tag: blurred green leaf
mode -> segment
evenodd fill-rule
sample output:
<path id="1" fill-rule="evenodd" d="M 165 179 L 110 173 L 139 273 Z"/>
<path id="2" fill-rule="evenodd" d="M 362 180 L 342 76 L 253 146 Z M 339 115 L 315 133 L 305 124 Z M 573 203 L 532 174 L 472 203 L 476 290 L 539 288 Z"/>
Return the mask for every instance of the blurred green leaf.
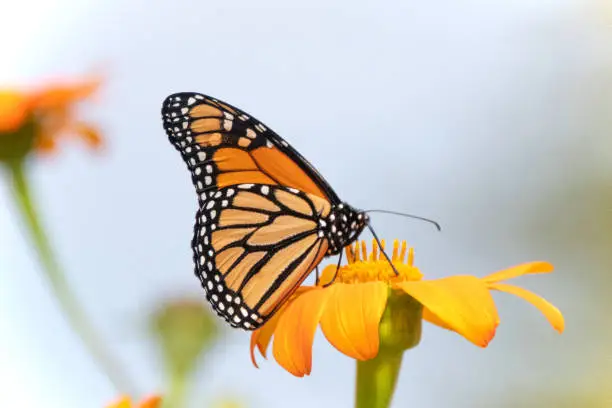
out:
<path id="1" fill-rule="evenodd" d="M 154 313 L 151 320 L 152 327 L 160 346 L 167 369 L 171 377 L 178 377 L 185 378 L 192 373 L 201 354 L 211 349 L 219 337 L 221 332 L 217 318 L 210 313 L 208 307 L 201 302 L 193 300 L 177 300 L 168 302 Z"/>
<path id="2" fill-rule="evenodd" d="M 242 408 L 246 407 L 246 405 L 240 401 L 236 399 L 232 398 L 224 398 L 218 400 L 211 405 L 212 408 Z"/>

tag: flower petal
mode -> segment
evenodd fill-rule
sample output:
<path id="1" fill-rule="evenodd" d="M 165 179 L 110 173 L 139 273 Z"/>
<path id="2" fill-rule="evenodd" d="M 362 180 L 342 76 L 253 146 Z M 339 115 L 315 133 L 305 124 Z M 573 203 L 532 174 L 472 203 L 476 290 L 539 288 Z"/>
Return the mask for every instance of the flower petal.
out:
<path id="1" fill-rule="evenodd" d="M 283 314 L 287 306 L 298 296 L 306 291 L 314 289 L 313 287 L 304 286 L 302 287 L 298 287 L 291 299 L 279 310 L 262 326 L 258 329 L 252 332 L 250 344 L 250 353 L 252 362 L 255 367 L 259 368 L 255 358 L 254 348 L 257 347 L 261 355 L 267 360 L 267 350 L 280 318 Z"/>
<path id="2" fill-rule="evenodd" d="M 139 408 L 156 408 L 161 407 L 162 398 L 159 396 L 152 396 L 140 402 Z"/>
<path id="3" fill-rule="evenodd" d="M 83 122 L 78 122 L 73 125 L 73 130 L 77 136 L 81 137 L 89 146 L 93 148 L 99 148 L 102 144 L 102 139 L 101 134 L 98 129 L 91 125 Z"/>
<path id="4" fill-rule="evenodd" d="M 493 283 L 529 274 L 549 273 L 553 271 L 554 267 L 553 265 L 547 262 L 537 261 L 539 262 L 533 262 L 521 264 L 516 266 L 493 273 L 483 278 L 484 281 L 488 283 Z"/>
<path id="5" fill-rule="evenodd" d="M 37 109 L 45 109 L 64 110 L 74 103 L 91 97 L 101 85 L 101 78 L 91 78 L 76 82 L 67 82 L 50 84 L 45 87 L 34 92 L 32 96 L 33 102 Z"/>
<path id="6" fill-rule="evenodd" d="M 453 331 L 451 327 L 426 308 L 424 308 L 423 311 L 423 319 L 433 324 L 445 329 Z"/>
<path id="7" fill-rule="evenodd" d="M 319 278 L 318 286 L 323 286 L 331 282 L 334 277 L 336 273 L 337 267 L 337 265 L 331 264 L 325 267 L 322 272 Z"/>
<path id="8" fill-rule="evenodd" d="M 315 333 L 332 288 L 318 288 L 306 292 L 297 297 L 291 304 L 287 305 L 285 311 L 279 319 L 274 335 L 273 354 L 276 360 L 281 366 L 294 375 L 300 377 L 310 374 L 312 365 L 312 346 Z"/>
<path id="9" fill-rule="evenodd" d="M 365 282 L 367 283 L 345 284 L 340 283 L 332 286 L 334 292 L 330 296 L 325 309 L 321 318 L 321 328 L 328 341 L 338 350 L 348 356 L 362 361 L 373 358 L 378 354 L 379 346 L 379 326 L 381 318 L 386 306 L 388 295 L 388 284 L 381 282 Z"/>
<path id="10" fill-rule="evenodd" d="M 254 350 L 256 346 L 261 354 L 267 360 L 267 350 L 281 315 L 283 311 L 279 311 L 260 328 L 252 332 L 250 343 L 250 354 L 253 365 L 257 368 L 259 367 L 256 361 Z"/>
<path id="11" fill-rule="evenodd" d="M 23 94 L 16 91 L 6 90 L 0 90 L 0 133 L 5 133 L 16 131 L 24 122 L 28 114 L 29 104 L 28 98 Z"/>
<path id="12" fill-rule="evenodd" d="M 535 306 L 545 317 L 556 331 L 560 333 L 564 332 L 564 318 L 561 312 L 553 305 L 541 297 L 532 292 L 518 286 L 502 283 L 494 283 L 489 284 L 489 288 L 495 290 L 512 294 L 517 296 L 525 300 Z"/>
<path id="13" fill-rule="evenodd" d="M 109 405 L 108 404 L 106 408 L 131 408 L 132 406 L 131 398 L 124 396 L 117 401 Z"/>
<path id="14" fill-rule="evenodd" d="M 495 334 L 496 329 L 499 323 L 499 318 L 495 304 L 484 282 L 480 279 L 473 276 L 455 276 L 436 280 L 400 282 L 394 285 L 400 288 L 424 305 L 424 316 L 433 323 L 456 332 L 480 347 L 486 347 Z"/>

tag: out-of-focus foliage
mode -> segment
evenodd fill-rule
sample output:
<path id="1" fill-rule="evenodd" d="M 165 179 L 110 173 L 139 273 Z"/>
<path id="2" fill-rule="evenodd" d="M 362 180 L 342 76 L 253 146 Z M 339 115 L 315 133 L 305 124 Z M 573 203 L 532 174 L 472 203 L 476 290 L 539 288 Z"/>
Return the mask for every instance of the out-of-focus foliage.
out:
<path id="1" fill-rule="evenodd" d="M 210 313 L 206 306 L 201 302 L 189 300 L 179 300 L 165 303 L 151 318 L 152 327 L 160 346 L 167 369 L 172 377 L 185 377 L 191 374 L 195 368 L 201 354 L 209 351 L 218 339 L 221 333 L 217 318 Z"/>
<path id="2" fill-rule="evenodd" d="M 211 406 L 211 408 L 243 408 L 247 406 L 244 403 L 238 399 L 226 398 L 228 399 L 220 399 L 214 402 Z"/>

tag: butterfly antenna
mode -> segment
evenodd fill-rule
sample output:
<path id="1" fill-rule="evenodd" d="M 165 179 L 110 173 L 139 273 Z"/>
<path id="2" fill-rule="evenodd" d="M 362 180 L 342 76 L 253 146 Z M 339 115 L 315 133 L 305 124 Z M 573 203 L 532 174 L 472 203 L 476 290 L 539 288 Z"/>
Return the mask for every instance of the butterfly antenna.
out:
<path id="1" fill-rule="evenodd" d="M 374 230 L 369 223 L 367 225 L 369 229 L 377 243 L 381 251 L 392 268 L 396 276 L 399 276 L 399 273 L 393 264 L 391 260 L 385 251 L 380 240 L 379 239 Z"/>
<path id="2" fill-rule="evenodd" d="M 320 276 L 319 271 L 319 267 L 318 264 L 315 268 L 315 277 L 316 277 L 315 281 L 315 285 L 317 285 L 318 287 Z"/>
<path id="3" fill-rule="evenodd" d="M 322 286 L 324 287 L 322 288 L 326 288 L 329 286 L 334 283 L 337 277 L 339 272 L 340 266 L 343 256 L 343 251 L 341 251 L 339 255 L 339 257 L 337 267 L 334 275 L 331 281 Z"/>
<path id="4" fill-rule="evenodd" d="M 441 227 L 439 223 L 431 219 L 423 217 L 410 214 L 393 211 L 376 209 L 372 209 L 374 210 L 367 210 L 363 212 L 368 213 L 381 213 L 395 215 L 421 220 L 430 223 L 434 225 L 438 231 L 441 231 Z"/>

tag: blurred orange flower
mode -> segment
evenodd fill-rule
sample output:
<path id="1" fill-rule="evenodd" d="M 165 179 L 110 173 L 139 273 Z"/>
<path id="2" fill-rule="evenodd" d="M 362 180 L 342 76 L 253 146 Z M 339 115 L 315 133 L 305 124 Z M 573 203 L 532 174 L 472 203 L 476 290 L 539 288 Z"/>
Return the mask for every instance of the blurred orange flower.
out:
<path id="1" fill-rule="evenodd" d="M 100 146 L 102 139 L 98 130 L 94 125 L 78 119 L 76 112 L 76 106 L 81 102 L 91 98 L 99 86 L 100 80 L 89 79 L 80 81 L 51 84 L 36 90 L 24 91 L 10 89 L 0 90 L 0 137 L 9 133 L 15 132 L 27 124 L 30 119 L 35 125 L 35 132 L 33 144 L 38 151 L 48 152 L 53 150 L 58 139 L 63 136 L 70 135 L 77 136 L 93 147 Z"/>
<path id="2" fill-rule="evenodd" d="M 553 271 L 553 266 L 545 262 L 531 262 L 500 271 L 483 278 L 472 276 L 455 276 L 432 280 L 422 280 L 423 275 L 413 264 L 414 253 L 411 247 L 407 252 L 406 241 L 401 242 L 401 247 L 396 239 L 391 260 L 399 275 L 397 276 L 374 241 L 372 252 L 368 255 L 365 242 L 345 248 L 349 264 L 339 268 L 335 281 L 337 265 L 330 265 L 325 268 L 317 286 L 304 287 L 271 319 L 259 329 L 253 332 L 251 339 L 251 358 L 256 366 L 254 351 L 256 346 L 265 358 L 268 346 L 274 336 L 273 354 L 277 362 L 288 371 L 297 376 L 310 375 L 312 363 L 312 346 L 316 330 L 319 325 L 328 341 L 338 350 L 348 356 L 363 361 L 377 357 L 382 331 L 381 319 L 391 298 L 408 295 L 422 305 L 422 318 L 443 328 L 454 331 L 479 347 L 486 347 L 494 336 L 500 320 L 490 291 L 495 290 L 514 294 L 531 303 L 540 310 L 558 332 L 562 332 L 564 328 L 564 318 L 557 308 L 533 293 L 519 287 L 501 282 L 508 279 L 528 274 L 547 273 Z"/>
<path id="3" fill-rule="evenodd" d="M 0 90 L 0 133 L 4 133 L 13 132 L 20 128 L 25 121 L 27 117 L 30 104 L 29 96 L 13 90 Z"/>
<path id="4" fill-rule="evenodd" d="M 161 407 L 162 403 L 162 398 L 159 396 L 152 396 L 145 399 L 140 402 L 140 403 L 136 405 L 132 404 L 132 400 L 128 397 L 123 397 L 118 401 L 107 406 L 106 408 L 156 408 Z"/>

